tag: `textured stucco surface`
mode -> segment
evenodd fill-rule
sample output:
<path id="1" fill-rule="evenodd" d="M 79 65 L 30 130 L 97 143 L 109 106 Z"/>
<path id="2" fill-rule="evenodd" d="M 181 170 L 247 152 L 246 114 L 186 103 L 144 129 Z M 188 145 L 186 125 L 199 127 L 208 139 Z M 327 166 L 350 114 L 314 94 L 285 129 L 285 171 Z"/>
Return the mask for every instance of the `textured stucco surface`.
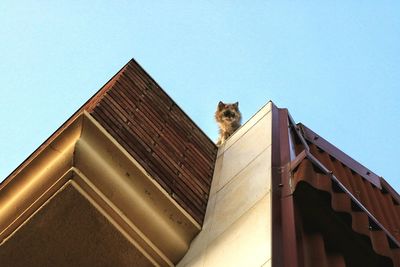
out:
<path id="1" fill-rule="evenodd" d="M 155 266 L 129 242 L 86 198 L 77 191 L 75 187 L 69 183 L 44 205 L 16 232 L 0 246 L 0 262 L 2 267 L 33 267 L 56 266 L 60 267 L 81 266 Z"/>

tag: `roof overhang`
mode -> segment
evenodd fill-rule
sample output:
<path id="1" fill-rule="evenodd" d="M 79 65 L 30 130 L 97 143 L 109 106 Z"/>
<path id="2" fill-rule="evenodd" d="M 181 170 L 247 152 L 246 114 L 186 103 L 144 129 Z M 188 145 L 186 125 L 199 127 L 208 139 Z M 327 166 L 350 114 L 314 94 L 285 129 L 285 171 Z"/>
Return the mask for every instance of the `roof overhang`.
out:
<path id="1" fill-rule="evenodd" d="M 392 219 L 397 215 L 399 204 L 399 196 L 382 178 L 376 175 L 302 124 L 296 124 L 287 109 L 281 109 L 273 105 L 272 112 L 272 201 L 273 229 L 272 236 L 272 266 L 319 266 L 323 263 L 334 266 L 344 265 L 355 266 L 398 266 L 400 247 L 398 231 L 399 224 L 397 219 Z"/>
<path id="2" fill-rule="evenodd" d="M 14 234 L 24 227 L 29 227 L 29 222 L 36 216 L 40 216 L 40 210 L 50 203 L 56 194 L 66 187 L 72 188 L 86 199 L 94 209 L 108 220 L 109 224 L 125 237 L 137 252 L 154 264 L 162 266 L 172 266 L 185 254 L 193 237 L 200 231 L 201 227 L 143 168 L 89 113 L 83 111 L 78 114 L 43 147 L 26 162 L 3 183 L 0 188 L 0 245 L 4 246 L 19 235 Z"/>

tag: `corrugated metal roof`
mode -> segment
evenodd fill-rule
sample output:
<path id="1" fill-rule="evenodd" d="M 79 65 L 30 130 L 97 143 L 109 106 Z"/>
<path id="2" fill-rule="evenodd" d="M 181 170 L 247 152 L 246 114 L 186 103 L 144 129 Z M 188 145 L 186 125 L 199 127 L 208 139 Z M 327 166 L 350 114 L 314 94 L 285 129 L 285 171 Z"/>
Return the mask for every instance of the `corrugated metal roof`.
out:
<path id="1" fill-rule="evenodd" d="M 356 161 L 323 138 L 304 125 L 300 123 L 299 126 L 305 139 L 319 148 L 319 150 L 324 150 L 328 151 L 329 155 L 334 158 L 338 158 L 344 165 L 348 166 L 351 170 L 370 182 L 376 186 L 376 187 L 381 188 L 381 181 L 380 177 L 367 168 Z"/>
<path id="2" fill-rule="evenodd" d="M 202 223 L 205 213 L 217 151 L 217 147 L 148 74 L 132 59 L 72 116 L 15 170 L 0 184 L 0 190 L 4 186 L 54 139 L 65 128 L 84 110 L 88 111 L 122 146 L 133 157 L 139 162 L 142 166 L 197 222 Z"/>
<path id="3" fill-rule="evenodd" d="M 275 107 L 275 125 L 280 125 L 273 138 L 278 143 L 273 150 L 273 159 L 275 156 L 275 168 L 284 172 L 275 172 L 273 192 L 273 209 L 277 217 L 276 229 L 292 233 L 292 244 L 284 240 L 273 244 L 273 252 L 276 257 L 275 264 L 273 255 L 273 266 L 400 266 L 400 219 L 399 195 L 381 178 L 376 175 L 303 125 L 296 125 L 286 110 L 282 110 Z M 273 242 L 283 238 L 285 234 L 278 231 Z M 290 260 L 284 258 L 289 254 L 294 258 Z M 282 248 L 283 252 L 277 250 Z"/>
<path id="4" fill-rule="evenodd" d="M 381 226 L 385 222 L 382 218 L 370 216 L 354 199 L 351 194 L 342 189 L 335 180 L 331 178 L 329 174 L 324 173 L 315 166 L 311 160 L 304 159 L 293 173 L 295 185 L 294 200 L 299 211 L 302 223 L 302 236 L 306 246 L 310 247 L 303 252 L 308 261 L 315 259 L 331 261 L 329 257 L 332 254 L 339 258 L 349 266 L 400 266 L 400 251 L 398 246 L 390 235 Z M 382 210 L 386 210 L 389 217 L 396 217 L 396 212 L 390 208 L 391 204 L 382 201 L 384 196 L 379 197 L 371 186 L 369 182 L 353 181 L 367 196 L 368 201 L 373 202 L 375 207 L 381 206 Z M 314 250 L 314 245 L 307 240 L 312 237 L 320 240 L 319 245 L 325 248 L 324 250 Z M 322 266 L 317 261 L 307 266 Z"/>

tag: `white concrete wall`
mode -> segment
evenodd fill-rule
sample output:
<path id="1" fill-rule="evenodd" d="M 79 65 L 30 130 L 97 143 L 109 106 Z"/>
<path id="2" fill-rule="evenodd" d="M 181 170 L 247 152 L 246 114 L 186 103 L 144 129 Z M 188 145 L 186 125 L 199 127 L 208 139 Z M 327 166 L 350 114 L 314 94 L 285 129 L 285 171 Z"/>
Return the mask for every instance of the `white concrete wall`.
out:
<path id="1" fill-rule="evenodd" d="M 182 267 L 252 267 L 271 266 L 271 142 L 272 126 L 271 103 L 268 103 L 236 132 L 219 150 L 208 204 L 203 229 L 193 241 L 187 253 L 177 266 Z"/>

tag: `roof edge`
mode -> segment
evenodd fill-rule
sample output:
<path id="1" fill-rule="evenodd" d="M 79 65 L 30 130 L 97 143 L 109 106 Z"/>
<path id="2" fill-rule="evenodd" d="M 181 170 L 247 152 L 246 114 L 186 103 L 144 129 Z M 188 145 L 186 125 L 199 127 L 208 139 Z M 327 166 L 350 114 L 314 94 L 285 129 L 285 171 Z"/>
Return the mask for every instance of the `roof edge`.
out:
<path id="1" fill-rule="evenodd" d="M 99 94 L 107 88 L 110 83 L 124 70 L 131 61 L 129 61 L 98 90 L 94 94 L 77 110 L 63 123 L 42 143 L 25 159 L 7 176 L 0 183 L 0 189 L 6 184 L 22 169 L 32 160 L 45 149 L 51 143 L 62 133 L 64 129 L 68 128 L 70 124 L 72 124 L 74 120 L 78 118 L 83 110 L 92 103 L 92 100 Z"/>
<path id="2" fill-rule="evenodd" d="M 296 124 L 301 128 L 304 138 L 308 141 L 314 144 L 338 160 L 365 179 L 372 183 L 372 184 L 380 189 L 382 189 L 381 181 L 381 177 L 376 174 L 354 159 L 320 136 L 302 123 Z"/>

